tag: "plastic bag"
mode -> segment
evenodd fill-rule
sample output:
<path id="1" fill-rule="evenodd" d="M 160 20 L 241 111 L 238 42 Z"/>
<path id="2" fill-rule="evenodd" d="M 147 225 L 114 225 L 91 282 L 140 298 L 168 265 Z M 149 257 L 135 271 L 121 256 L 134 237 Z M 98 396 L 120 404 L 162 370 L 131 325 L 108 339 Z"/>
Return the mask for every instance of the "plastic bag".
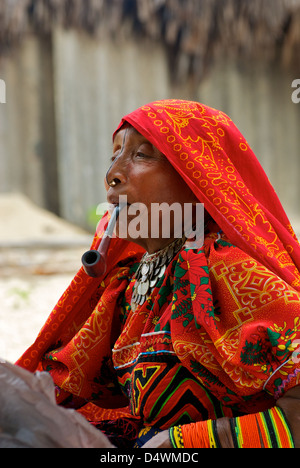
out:
<path id="1" fill-rule="evenodd" d="M 45 372 L 37 372 L 33 374 L 13 364 L 0 359 L 0 448 L 110 448 L 114 447 L 102 432 L 89 424 L 85 418 L 74 410 L 61 407 L 57 405 L 55 400 L 54 385 L 50 375 Z"/>

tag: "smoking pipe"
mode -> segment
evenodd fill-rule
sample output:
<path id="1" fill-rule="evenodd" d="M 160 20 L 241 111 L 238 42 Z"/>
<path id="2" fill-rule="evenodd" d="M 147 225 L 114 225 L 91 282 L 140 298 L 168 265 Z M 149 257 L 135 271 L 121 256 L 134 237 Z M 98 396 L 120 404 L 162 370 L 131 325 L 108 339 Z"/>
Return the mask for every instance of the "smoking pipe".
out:
<path id="1" fill-rule="evenodd" d="M 114 228 L 116 224 L 119 214 L 120 210 L 120 206 L 116 206 L 112 214 L 109 222 L 97 250 L 90 250 L 86 252 L 82 255 L 82 262 L 85 273 L 92 277 L 98 277 L 102 275 L 106 272 L 106 259 L 110 243 Z"/>

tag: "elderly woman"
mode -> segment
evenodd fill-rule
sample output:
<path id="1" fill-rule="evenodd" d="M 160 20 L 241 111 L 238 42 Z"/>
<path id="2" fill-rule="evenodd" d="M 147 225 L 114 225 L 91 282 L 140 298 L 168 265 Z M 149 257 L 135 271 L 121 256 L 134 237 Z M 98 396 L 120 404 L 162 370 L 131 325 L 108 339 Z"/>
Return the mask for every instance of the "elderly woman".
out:
<path id="1" fill-rule="evenodd" d="M 186 241 L 186 236 L 176 237 L 174 223 L 170 222 L 170 236 L 149 236 L 146 229 L 137 237 L 126 231 L 126 239 L 121 236 L 111 239 L 105 275 L 91 278 L 81 269 L 59 301 L 33 345 L 26 351 L 17 364 L 29 370 L 44 369 L 50 373 L 56 386 L 56 401 L 67 408 L 74 408 L 105 434 L 116 447 L 189 447 L 298 447 L 297 420 L 300 405 L 298 383 L 300 368 L 297 355 L 300 336 L 300 247 L 280 202 L 247 142 L 226 114 L 198 103 L 176 100 L 165 100 L 146 105 L 124 117 L 114 135 L 112 163 L 106 175 L 107 196 L 109 204 L 116 205 L 126 196 L 129 225 L 133 218 L 129 208 L 136 203 L 144 204 L 150 225 L 154 203 L 193 205 L 191 224 L 195 227 L 195 207 L 199 202 L 205 206 L 204 238 L 201 246 Z M 92 247 L 97 247 L 107 222 L 106 214 L 102 220 Z M 160 217 L 160 228 L 164 220 Z"/>

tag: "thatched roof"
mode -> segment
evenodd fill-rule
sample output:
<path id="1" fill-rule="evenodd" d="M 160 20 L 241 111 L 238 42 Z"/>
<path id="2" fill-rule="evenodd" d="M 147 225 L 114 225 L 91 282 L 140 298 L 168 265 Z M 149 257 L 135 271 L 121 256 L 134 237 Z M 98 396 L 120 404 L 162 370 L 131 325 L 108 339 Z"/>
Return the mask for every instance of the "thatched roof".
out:
<path id="1" fill-rule="evenodd" d="M 77 28 L 97 37 L 110 36 L 116 39 L 132 34 L 140 35 L 151 40 L 163 42 L 169 50 L 169 55 L 177 60 L 184 56 L 191 72 L 201 74 L 204 66 L 218 53 L 228 53 L 248 58 L 262 55 L 269 60 L 280 56 L 284 63 L 300 68 L 300 0 L 0 0 L 0 48 L 1 52 L 17 43 L 29 30 L 39 34 L 48 34 L 58 24 L 68 28 Z"/>

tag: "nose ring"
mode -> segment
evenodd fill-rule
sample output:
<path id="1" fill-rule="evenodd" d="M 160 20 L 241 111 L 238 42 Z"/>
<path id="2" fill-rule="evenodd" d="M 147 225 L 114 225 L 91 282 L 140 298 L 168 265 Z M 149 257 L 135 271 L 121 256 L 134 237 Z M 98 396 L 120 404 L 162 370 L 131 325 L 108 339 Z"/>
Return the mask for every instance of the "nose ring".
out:
<path id="1" fill-rule="evenodd" d="M 107 184 L 111 187 L 115 187 L 117 184 L 116 180 L 114 178 L 112 181 Z"/>

